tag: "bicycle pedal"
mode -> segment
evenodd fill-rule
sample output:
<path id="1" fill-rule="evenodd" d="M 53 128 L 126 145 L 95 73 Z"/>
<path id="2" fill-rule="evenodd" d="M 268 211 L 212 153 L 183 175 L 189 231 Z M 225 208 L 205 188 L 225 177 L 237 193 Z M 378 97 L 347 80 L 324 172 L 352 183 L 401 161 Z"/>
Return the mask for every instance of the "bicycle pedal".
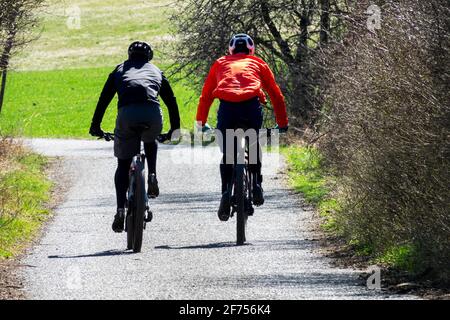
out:
<path id="1" fill-rule="evenodd" d="M 147 215 L 145 219 L 143 220 L 147 223 L 148 222 L 151 222 L 153 218 L 153 213 L 151 211 L 147 211 Z"/>

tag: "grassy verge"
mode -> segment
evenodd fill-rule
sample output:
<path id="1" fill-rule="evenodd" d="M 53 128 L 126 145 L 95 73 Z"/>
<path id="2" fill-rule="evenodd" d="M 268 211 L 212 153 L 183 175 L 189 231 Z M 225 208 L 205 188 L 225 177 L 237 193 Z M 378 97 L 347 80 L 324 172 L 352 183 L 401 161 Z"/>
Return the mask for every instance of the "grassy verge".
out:
<path id="1" fill-rule="evenodd" d="M 338 200 L 330 196 L 330 185 L 332 182 L 332 178 L 326 175 L 322 164 L 323 160 L 318 150 L 312 147 L 301 147 L 292 145 L 281 150 L 286 157 L 289 169 L 288 171 L 290 183 L 293 188 L 304 196 L 306 202 L 316 207 L 320 215 L 323 219 L 322 227 L 326 230 L 336 232 L 337 228 L 336 222 L 333 214 L 338 208 Z"/>
<path id="2" fill-rule="evenodd" d="M 12 148 L 8 148 L 8 159 L 0 158 L 0 259 L 11 257 L 19 253 L 26 243 L 30 241 L 42 223 L 49 215 L 49 211 L 45 205 L 49 199 L 51 184 L 45 175 L 44 171 L 47 164 L 47 159 L 43 157 L 23 150 L 22 148 L 16 147 Z M 0 153 L 4 154 L 5 148 L 0 144 Z"/>
<path id="3" fill-rule="evenodd" d="M 341 204 L 339 198 L 333 195 L 332 190 L 335 183 L 335 178 L 327 174 L 323 164 L 323 158 L 318 150 L 313 147 L 301 147 L 293 145 L 282 149 L 283 154 L 285 155 L 288 163 L 288 172 L 290 184 L 294 189 L 302 194 L 307 202 L 315 207 L 323 220 L 321 226 L 329 235 L 343 237 L 347 240 L 348 245 L 352 247 L 357 255 L 366 257 L 369 263 L 374 263 L 410 272 L 414 272 L 415 251 L 413 246 L 406 244 L 392 247 L 383 252 L 377 252 L 370 243 L 361 243 L 351 236 L 344 233 L 345 228 L 344 223 L 339 217 L 340 210 L 345 210 Z"/>

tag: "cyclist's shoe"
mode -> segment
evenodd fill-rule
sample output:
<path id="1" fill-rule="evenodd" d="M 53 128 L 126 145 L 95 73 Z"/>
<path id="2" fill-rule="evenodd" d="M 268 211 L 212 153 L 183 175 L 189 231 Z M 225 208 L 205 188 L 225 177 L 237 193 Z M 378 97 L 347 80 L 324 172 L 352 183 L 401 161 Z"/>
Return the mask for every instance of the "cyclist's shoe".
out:
<path id="1" fill-rule="evenodd" d="M 221 221 L 228 221 L 230 217 L 230 212 L 231 208 L 230 203 L 230 196 L 228 191 L 227 191 L 223 193 L 222 196 L 218 212 L 218 216 Z"/>
<path id="2" fill-rule="evenodd" d="M 253 190 L 253 204 L 257 206 L 260 206 L 264 204 L 264 200 L 263 189 L 260 184 L 257 184 Z"/>
<path id="3" fill-rule="evenodd" d="M 152 211 L 148 210 L 147 211 L 147 215 L 144 220 L 144 221 L 148 223 L 149 222 L 151 222 L 153 218 L 153 214 Z"/>
<path id="4" fill-rule="evenodd" d="M 155 174 L 150 174 L 148 178 L 148 197 L 151 198 L 157 198 L 159 195 L 159 191 L 158 182 Z"/>
<path id="5" fill-rule="evenodd" d="M 253 216 L 254 212 L 254 209 L 251 202 L 248 198 L 246 198 L 244 203 L 245 209 L 245 211 L 248 216 Z"/>
<path id="6" fill-rule="evenodd" d="M 114 232 L 119 233 L 123 232 L 124 228 L 125 213 L 125 209 L 121 208 L 120 207 L 117 211 L 117 213 L 114 218 L 114 221 L 112 225 L 112 228 Z"/>

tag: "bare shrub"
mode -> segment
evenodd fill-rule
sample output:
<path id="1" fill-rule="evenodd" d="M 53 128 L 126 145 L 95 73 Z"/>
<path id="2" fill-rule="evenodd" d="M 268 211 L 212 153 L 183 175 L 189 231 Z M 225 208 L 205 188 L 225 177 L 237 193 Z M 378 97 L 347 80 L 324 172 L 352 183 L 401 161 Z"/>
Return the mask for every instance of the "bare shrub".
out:
<path id="1" fill-rule="evenodd" d="M 233 34 L 245 32 L 252 36 L 257 45 L 257 55 L 267 61 L 273 70 L 287 99 L 292 124 L 300 125 L 311 122 L 315 117 L 313 103 L 317 90 L 312 59 L 321 46 L 340 38 L 343 32 L 342 18 L 348 10 L 347 1 L 325 0 L 307 0 L 303 1 L 285 0 L 238 0 L 234 1 L 212 0 L 188 0 L 183 2 L 178 12 L 173 15 L 172 20 L 176 27 L 175 31 L 178 38 L 174 58 L 177 63 L 174 74 L 185 75 L 193 84 L 201 85 L 210 67 L 215 60 L 227 53 L 229 40 Z"/>
<path id="2" fill-rule="evenodd" d="M 45 0 L 0 0 L 0 71 L 1 75 L 0 92 L 0 113 L 2 108 L 6 85 L 7 72 L 9 67 L 11 56 L 30 42 L 37 38 L 34 28 L 37 26 L 38 20 L 37 16 L 38 10 L 43 4 Z"/>
<path id="3" fill-rule="evenodd" d="M 323 112 L 321 127 L 328 134 L 322 139 L 320 147 L 334 173 L 340 177 L 339 194 L 345 207 L 337 215 L 338 224 L 346 236 L 371 247 L 377 252 L 385 252 L 394 246 L 411 245 L 414 249 L 416 270 L 429 271 L 434 275 L 449 279 L 450 261 L 450 131 L 450 60 L 450 46 L 448 30 L 450 30 L 450 7 L 447 0 L 433 0 L 429 1 L 411 0 L 407 1 L 378 1 L 382 11 L 382 28 L 374 33 L 367 29 L 365 11 L 374 1 L 358 1 L 355 10 L 348 20 L 348 33 L 342 44 L 330 46 L 321 54 L 319 62 L 322 66 Z"/>

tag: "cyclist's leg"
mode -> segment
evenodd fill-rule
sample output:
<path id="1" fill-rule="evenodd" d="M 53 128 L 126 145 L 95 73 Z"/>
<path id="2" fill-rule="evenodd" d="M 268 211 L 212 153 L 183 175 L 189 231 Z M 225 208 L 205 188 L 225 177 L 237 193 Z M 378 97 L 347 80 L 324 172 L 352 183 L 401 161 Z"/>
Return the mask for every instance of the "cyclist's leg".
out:
<path id="1" fill-rule="evenodd" d="M 133 159 L 118 159 L 118 166 L 116 170 L 115 177 L 115 182 L 117 205 L 117 209 L 112 226 L 113 231 L 118 232 L 122 232 L 124 228 L 125 210 L 125 205 L 127 200 L 127 196 L 126 196 L 129 183 L 129 170 L 132 160 Z"/>
<path id="2" fill-rule="evenodd" d="M 238 116 L 235 106 L 231 105 L 227 102 L 221 101 L 218 112 L 217 129 L 221 132 L 222 139 L 219 139 L 219 146 L 222 153 L 223 154 L 222 159 L 220 166 L 220 171 L 222 184 L 221 186 L 222 194 L 228 190 L 230 185 L 232 181 L 233 169 L 233 161 L 229 161 L 230 159 L 234 159 L 234 148 L 227 148 L 227 140 L 226 129 L 234 129 L 236 120 Z"/>
<path id="3" fill-rule="evenodd" d="M 256 143 L 257 147 L 256 163 L 251 163 L 249 166 L 249 170 L 257 175 L 258 182 L 261 183 L 262 178 L 261 174 L 262 162 L 262 156 L 261 147 L 259 139 L 259 132 L 262 126 L 263 120 L 263 109 L 258 100 L 256 100 L 245 109 L 248 128 L 256 131 L 256 141 L 250 141 L 250 145 Z"/>
<path id="4" fill-rule="evenodd" d="M 119 159 L 131 159 L 140 152 L 140 148 L 139 133 L 133 130 L 133 126 L 134 124 L 132 120 L 133 114 L 135 112 L 133 106 L 125 106 L 121 108 L 120 107 L 116 121 L 116 127 L 114 132 L 115 136 L 114 143 L 114 152 L 115 156 Z"/>
<path id="5" fill-rule="evenodd" d="M 233 161 L 227 161 L 227 159 L 234 159 L 234 148 L 227 148 L 226 129 L 234 129 L 235 125 L 235 121 L 237 117 L 236 113 L 238 109 L 233 105 L 222 100 L 219 107 L 218 115 L 217 128 L 221 135 L 221 139 L 218 139 L 218 144 L 223 155 L 220 166 L 220 170 L 222 185 L 221 183 L 222 196 L 218 212 L 219 219 L 222 221 L 228 221 L 231 211 L 230 201 L 231 197 L 230 188 L 232 182 L 233 170 Z"/>
<path id="6" fill-rule="evenodd" d="M 144 148 L 147 160 L 148 168 L 148 188 L 147 192 L 149 197 L 154 198 L 159 196 L 159 190 L 156 171 L 157 155 L 158 149 L 158 145 L 156 141 L 157 136 L 161 133 L 163 124 L 162 113 L 159 105 L 154 105 L 147 109 L 144 119 L 147 127 L 142 133 L 142 139 L 144 143 Z"/>
<path id="7" fill-rule="evenodd" d="M 122 107 L 119 111 L 118 119 L 116 127 L 116 134 L 120 134 L 117 149 L 116 156 L 123 159 L 125 154 L 132 158 L 140 152 L 140 142 L 139 137 L 144 143 L 144 148 L 146 155 L 150 174 L 156 174 L 156 167 L 157 149 L 156 138 L 161 133 L 162 127 L 162 113 L 159 104 L 136 104 Z M 133 141 L 130 141 L 132 137 Z"/>
<path id="8" fill-rule="evenodd" d="M 118 159 L 118 165 L 115 176 L 115 182 L 117 202 L 117 210 L 112 227 L 113 231 L 118 232 L 123 232 L 124 227 L 126 196 L 129 184 L 129 170 L 133 156 L 139 152 L 139 138 L 137 134 L 130 129 L 129 110 L 125 107 L 119 109 L 116 123 L 114 145 L 114 153 Z"/>
<path id="9" fill-rule="evenodd" d="M 150 142 L 144 143 L 144 148 L 147 159 L 148 169 L 149 174 L 155 174 L 156 176 L 156 169 L 157 159 L 158 145 L 156 141 L 152 141 L 154 142 Z"/>
<path id="10" fill-rule="evenodd" d="M 128 189 L 129 183 L 129 172 L 132 161 L 132 159 L 118 159 L 118 166 L 115 175 L 115 183 L 117 203 L 117 209 L 125 208 L 126 200 L 126 194 Z"/>
<path id="11" fill-rule="evenodd" d="M 247 121 L 248 128 L 256 131 L 256 141 L 248 141 L 252 145 L 256 143 L 256 148 L 250 147 L 251 152 L 257 152 L 256 157 L 253 156 L 253 160 L 256 158 L 256 163 L 254 162 L 249 164 L 249 170 L 254 177 L 253 182 L 253 203 L 258 206 L 262 205 L 264 203 L 264 199 L 262 185 L 263 179 L 261 170 L 262 168 L 262 151 L 259 139 L 259 132 L 262 126 L 263 120 L 263 109 L 258 100 L 254 100 L 245 110 L 245 117 Z M 252 159 L 252 156 L 249 157 Z"/>
<path id="12" fill-rule="evenodd" d="M 120 108 L 118 114 L 116 122 L 114 145 L 114 153 L 118 160 L 118 167 L 115 176 L 115 180 L 117 199 L 117 204 L 120 209 L 125 207 L 126 199 L 126 194 L 129 183 L 129 169 L 133 158 L 139 151 L 140 146 L 139 143 L 139 135 L 131 129 L 132 122 L 130 122 L 130 113 L 132 110 L 125 105 L 124 107 Z"/>
<path id="13" fill-rule="evenodd" d="M 150 198 L 155 198 L 159 196 L 159 189 L 157 177 L 156 172 L 156 167 L 157 157 L 158 145 L 156 141 L 144 143 L 144 147 L 148 165 L 148 186 L 147 193 Z"/>

